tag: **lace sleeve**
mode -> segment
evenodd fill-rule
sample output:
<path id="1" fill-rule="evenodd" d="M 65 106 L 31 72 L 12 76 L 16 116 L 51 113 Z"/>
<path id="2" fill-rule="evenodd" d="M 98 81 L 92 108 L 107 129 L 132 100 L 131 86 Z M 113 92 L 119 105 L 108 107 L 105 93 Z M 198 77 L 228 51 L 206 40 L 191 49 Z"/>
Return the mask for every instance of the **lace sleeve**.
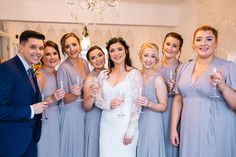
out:
<path id="1" fill-rule="evenodd" d="M 126 133 L 127 136 L 130 137 L 134 137 L 134 136 L 138 129 L 138 122 L 141 110 L 141 106 L 137 105 L 135 102 L 137 97 L 141 96 L 142 89 L 143 85 L 143 82 L 141 74 L 139 71 L 135 71 L 135 72 L 131 77 L 130 79 L 132 91 L 133 91 L 132 96 L 132 110 L 131 117 L 128 129 Z"/>
<path id="2" fill-rule="evenodd" d="M 96 97 L 95 104 L 98 108 L 106 110 L 110 110 L 111 109 L 110 106 L 110 101 L 104 99 L 102 92 L 102 86 L 104 82 L 107 77 L 107 75 L 106 70 L 102 71 L 101 71 L 98 77 L 99 87 L 100 87 L 97 93 Z"/>

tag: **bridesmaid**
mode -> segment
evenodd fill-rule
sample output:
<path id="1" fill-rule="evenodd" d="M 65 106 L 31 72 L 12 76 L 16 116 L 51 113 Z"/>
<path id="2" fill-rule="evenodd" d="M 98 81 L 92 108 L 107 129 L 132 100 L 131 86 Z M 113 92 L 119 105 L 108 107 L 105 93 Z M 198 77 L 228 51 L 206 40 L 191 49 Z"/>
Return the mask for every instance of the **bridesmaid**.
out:
<path id="1" fill-rule="evenodd" d="M 61 45 L 63 54 L 67 56 L 66 60 L 62 63 L 58 69 L 57 77 L 58 85 L 65 90 L 65 96 L 61 102 L 61 157 L 80 157 L 84 156 L 84 140 L 85 118 L 85 112 L 82 106 L 82 100 L 81 96 L 82 92 L 82 86 L 85 79 L 89 72 L 88 64 L 84 59 L 80 58 L 81 45 L 78 37 L 73 33 L 69 33 L 64 35 L 61 39 Z"/>
<path id="2" fill-rule="evenodd" d="M 83 96 L 84 100 L 83 107 L 86 111 L 85 122 L 85 153 L 84 157 L 99 157 L 99 126 L 100 122 L 101 110 L 94 105 L 96 96 L 97 88 L 96 81 L 97 77 L 100 72 L 100 71 L 104 69 L 105 59 L 105 55 L 101 48 L 97 46 L 92 46 L 88 51 L 86 55 L 87 59 L 93 67 L 93 69 L 87 77 L 84 84 L 84 94 Z"/>
<path id="3" fill-rule="evenodd" d="M 193 43 L 193 48 L 197 55 L 195 59 L 183 65 L 179 71 L 177 78 L 176 89 L 176 93 L 173 101 L 171 123 L 171 142 L 175 145 L 180 145 L 180 157 L 236 157 L 236 117 L 233 110 L 236 110 L 236 76 L 235 74 L 236 64 L 232 62 L 226 61 L 215 56 L 218 40 L 218 33 L 216 29 L 210 26 L 201 26 L 194 32 Z M 181 118 L 180 135 L 180 138 L 176 129 Z"/>
<path id="4" fill-rule="evenodd" d="M 143 114 L 140 114 L 139 125 L 139 136 L 137 148 L 137 157 L 166 157 L 165 153 L 163 125 L 162 114 L 167 108 L 167 90 L 163 79 L 160 74 L 156 73 L 155 67 L 159 60 L 158 53 L 158 48 L 155 44 L 151 43 L 144 43 L 141 48 L 140 53 L 140 59 L 142 63 L 142 69 L 141 71 L 144 84 L 142 96 L 137 99 L 137 104 L 141 105 L 143 109 L 142 110 Z"/>
<path id="5" fill-rule="evenodd" d="M 44 100 L 48 101 L 49 105 L 48 107 L 43 114 L 42 119 L 42 129 L 41 136 L 40 140 L 38 144 L 38 157 L 43 157 L 47 156 L 54 157 L 59 157 L 60 155 L 60 149 L 59 144 L 60 146 L 59 124 L 59 110 L 57 101 L 63 98 L 63 97 L 65 93 L 62 89 L 57 89 L 56 78 L 56 72 L 55 68 L 58 64 L 60 61 L 60 55 L 58 47 L 58 45 L 52 41 L 48 41 L 45 43 L 45 47 L 44 54 L 41 60 L 43 67 L 37 71 L 37 79 L 38 83 L 41 93 L 44 98 Z"/>
<path id="6" fill-rule="evenodd" d="M 175 78 L 178 67 L 182 64 L 179 60 L 183 43 L 183 39 L 180 34 L 179 34 L 175 32 L 170 32 L 165 36 L 162 48 L 162 52 L 163 56 L 162 57 L 161 64 L 158 65 L 158 70 L 161 74 L 168 88 L 168 105 L 167 110 L 163 113 L 164 133 L 166 156 L 169 157 L 178 157 L 178 147 L 171 144 L 170 141 L 170 119 L 172 103 L 174 94 L 173 92 L 173 88 L 175 84 Z"/>

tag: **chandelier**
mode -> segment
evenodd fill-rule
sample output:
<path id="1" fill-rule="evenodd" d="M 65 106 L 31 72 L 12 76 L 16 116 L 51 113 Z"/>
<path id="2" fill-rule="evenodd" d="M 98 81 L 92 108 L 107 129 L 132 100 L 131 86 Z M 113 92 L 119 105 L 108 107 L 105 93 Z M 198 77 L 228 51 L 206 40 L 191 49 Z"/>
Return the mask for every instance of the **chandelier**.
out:
<path id="1" fill-rule="evenodd" d="M 93 11 L 97 12 L 101 14 L 102 11 L 107 9 L 109 8 L 113 8 L 118 7 L 119 3 L 120 0 L 65 0 L 66 4 L 70 7 L 72 8 L 76 6 L 77 5 L 78 5 L 82 8 L 86 10 Z"/>

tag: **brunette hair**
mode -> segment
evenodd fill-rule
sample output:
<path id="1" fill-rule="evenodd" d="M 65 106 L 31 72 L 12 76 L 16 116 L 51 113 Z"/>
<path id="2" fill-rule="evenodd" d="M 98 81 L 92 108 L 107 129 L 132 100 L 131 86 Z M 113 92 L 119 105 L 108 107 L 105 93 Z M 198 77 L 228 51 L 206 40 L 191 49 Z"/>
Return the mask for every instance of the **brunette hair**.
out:
<path id="1" fill-rule="evenodd" d="M 127 64 L 128 66 L 132 66 L 131 60 L 130 58 L 130 54 L 129 47 L 124 39 L 120 37 L 113 37 L 115 38 L 111 38 L 106 44 L 107 45 L 106 48 L 109 54 L 109 52 L 109 50 L 111 45 L 116 43 L 120 43 L 125 49 L 126 56 L 125 60 L 125 69 L 127 72 L 127 66 L 126 68 Z M 110 70 L 109 74 L 108 75 L 111 73 L 112 69 L 114 66 L 114 62 L 111 60 L 110 55 L 108 55 L 108 67 Z"/>
<path id="2" fill-rule="evenodd" d="M 19 41 L 21 45 L 23 42 L 27 42 L 29 38 L 33 38 L 42 40 L 43 42 L 45 40 L 45 36 L 42 34 L 38 32 L 31 30 L 26 30 L 21 33 Z"/>
<path id="3" fill-rule="evenodd" d="M 89 62 L 90 60 L 89 56 L 90 52 L 92 52 L 94 50 L 98 49 L 99 50 L 105 55 L 105 54 L 101 48 L 99 46 L 95 45 L 95 46 L 90 47 L 88 51 L 87 52 L 86 57 Z"/>
<path id="4" fill-rule="evenodd" d="M 177 70 L 180 64 L 181 48 L 182 50 L 183 42 L 184 42 L 182 36 L 178 33 L 174 32 L 170 32 L 168 33 L 167 33 L 164 39 L 162 46 L 162 51 L 163 53 L 164 45 L 165 43 L 167 38 L 170 37 L 172 37 L 178 40 L 179 42 L 179 54 L 177 59 L 178 63 L 177 67 L 175 69 L 175 73 L 177 73 Z M 162 57 L 162 59 L 163 61 L 164 54 Z M 163 62 L 162 62 L 162 66 L 163 66 Z"/>

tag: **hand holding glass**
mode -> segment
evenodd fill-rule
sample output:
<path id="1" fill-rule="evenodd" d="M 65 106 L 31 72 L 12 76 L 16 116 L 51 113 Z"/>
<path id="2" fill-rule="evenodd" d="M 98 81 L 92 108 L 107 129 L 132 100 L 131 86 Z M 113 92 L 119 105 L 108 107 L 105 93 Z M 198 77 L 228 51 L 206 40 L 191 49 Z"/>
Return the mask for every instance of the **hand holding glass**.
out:
<path id="1" fill-rule="evenodd" d="M 219 98 L 219 95 L 217 93 L 217 82 L 214 80 L 218 79 L 215 74 L 216 74 L 217 70 L 217 68 L 215 67 L 213 67 L 213 70 L 210 76 L 210 78 L 212 82 L 213 87 L 212 88 L 212 96 L 211 94 L 210 98 Z"/>
<path id="2" fill-rule="evenodd" d="M 42 117 L 41 120 L 48 120 L 47 115 L 46 117 L 45 109 L 42 113 Z M 45 99 L 45 95 L 43 94 L 41 94 L 42 101 L 47 101 Z"/>
<path id="3" fill-rule="evenodd" d="M 138 105 L 146 107 L 148 106 L 148 98 L 143 96 L 139 96 L 141 97 L 138 97 L 136 101 L 137 101 Z"/>
<path id="4" fill-rule="evenodd" d="M 123 105 L 125 98 L 125 96 L 123 92 L 119 91 L 118 92 L 117 99 L 119 104 L 120 102 L 120 113 L 117 115 L 121 117 L 125 116 L 124 112 L 123 114 Z"/>
<path id="5" fill-rule="evenodd" d="M 173 84 L 175 80 L 175 74 L 174 70 L 170 70 L 169 72 L 168 85 L 169 90 L 169 94 L 173 94 L 172 95 L 174 94 L 173 87 L 170 85 L 174 85 Z"/>
<path id="6" fill-rule="evenodd" d="M 82 87 L 83 89 L 82 82 L 81 83 L 80 79 L 77 75 L 76 80 L 76 85 L 80 87 L 80 91 L 79 98 L 75 100 L 80 102 L 84 100 L 81 98 L 82 94 Z"/>
<path id="7" fill-rule="evenodd" d="M 89 88 L 90 88 L 90 97 L 95 98 L 97 94 L 97 92 L 99 88 L 99 82 L 97 78 L 98 77 L 94 77 L 92 82 Z"/>
<path id="8" fill-rule="evenodd" d="M 144 92 L 142 88 L 140 88 L 139 93 L 140 96 L 136 99 L 137 106 L 138 104 L 140 107 L 138 111 L 139 113 L 143 113 L 142 108 L 142 106 L 145 106 L 141 104 L 140 100 L 141 102 L 142 100 L 141 99 L 146 97 L 143 97 L 143 92 Z"/>
<path id="9" fill-rule="evenodd" d="M 60 81 L 60 89 L 64 90 L 63 89 L 63 81 Z M 61 102 L 61 104 L 64 105 L 64 101 L 62 97 Z"/>

